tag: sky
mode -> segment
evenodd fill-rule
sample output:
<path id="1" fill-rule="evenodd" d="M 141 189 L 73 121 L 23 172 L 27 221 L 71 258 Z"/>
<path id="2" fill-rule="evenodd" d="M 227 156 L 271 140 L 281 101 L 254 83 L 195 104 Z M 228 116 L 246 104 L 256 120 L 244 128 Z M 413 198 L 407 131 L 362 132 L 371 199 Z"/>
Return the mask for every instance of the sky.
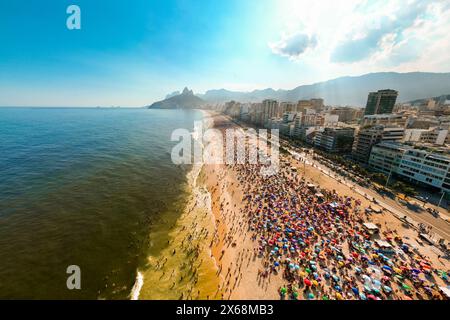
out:
<path id="1" fill-rule="evenodd" d="M 167 93 L 182 90 L 186 85 L 197 93 L 203 93 L 207 90 L 224 88 L 229 90 L 248 91 L 267 88 L 286 89 L 344 76 L 384 71 L 409 72 L 450 72 L 450 0 L 190 0 L 41 0 L 37 1 L 15 0 L 1 0 L 0 8 L 0 106 L 143 106 L 164 98 Z M 69 30 L 66 25 L 67 9 L 71 4 L 80 7 L 81 30 Z"/>

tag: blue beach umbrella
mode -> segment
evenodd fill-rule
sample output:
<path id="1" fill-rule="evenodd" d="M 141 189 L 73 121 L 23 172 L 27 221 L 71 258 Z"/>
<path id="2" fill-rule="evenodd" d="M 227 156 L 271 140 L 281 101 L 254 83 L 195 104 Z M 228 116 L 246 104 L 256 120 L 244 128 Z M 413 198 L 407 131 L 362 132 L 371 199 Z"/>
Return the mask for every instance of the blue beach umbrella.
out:
<path id="1" fill-rule="evenodd" d="M 390 288 L 390 287 L 385 285 L 384 287 L 383 285 L 383 290 L 388 293 L 391 293 L 392 292 L 392 288 Z"/>
<path id="2" fill-rule="evenodd" d="M 375 279 L 371 282 L 375 285 L 373 286 L 380 287 L 381 286 L 381 282 Z"/>
<path id="3" fill-rule="evenodd" d="M 384 269 L 392 272 L 393 269 L 390 267 L 386 265 L 385 264 L 382 268 Z"/>

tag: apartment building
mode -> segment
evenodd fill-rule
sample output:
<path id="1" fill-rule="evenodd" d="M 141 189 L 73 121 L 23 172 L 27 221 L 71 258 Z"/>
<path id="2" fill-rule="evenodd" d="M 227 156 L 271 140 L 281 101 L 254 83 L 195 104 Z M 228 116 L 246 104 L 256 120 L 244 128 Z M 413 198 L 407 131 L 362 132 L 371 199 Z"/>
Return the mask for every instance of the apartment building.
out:
<path id="1" fill-rule="evenodd" d="M 268 120 L 278 116 L 279 109 L 279 105 L 277 101 L 275 100 L 267 99 L 262 102 L 262 116 L 259 123 L 258 123 L 261 127 L 265 127 L 268 123 L 270 121 Z"/>
<path id="2" fill-rule="evenodd" d="M 387 89 L 385 90 L 380 90 L 377 92 L 373 92 L 369 93 L 367 102 L 365 110 L 365 115 L 385 114 L 392 113 L 398 96 L 398 92 L 394 90 Z"/>
<path id="3" fill-rule="evenodd" d="M 405 134 L 404 141 L 414 143 L 425 143 L 439 145 L 444 145 L 449 137 L 450 133 L 449 129 L 442 129 L 435 127 L 436 128 L 424 129 L 406 129 Z"/>
<path id="4" fill-rule="evenodd" d="M 374 170 L 388 174 L 393 173 L 411 182 L 418 184 L 434 187 L 446 192 L 450 192 L 450 155 L 446 153 L 441 154 L 432 149 L 423 148 L 421 149 L 411 146 L 399 143 L 383 142 L 372 148 L 369 161 L 369 166 Z"/>
<path id="5" fill-rule="evenodd" d="M 360 109 L 348 107 L 338 107 L 330 110 L 330 114 L 334 115 L 338 115 L 338 120 L 345 123 L 352 122 L 357 120 L 361 118 L 364 114 L 363 109 Z"/>
<path id="6" fill-rule="evenodd" d="M 377 144 L 381 142 L 392 141 L 396 141 L 401 142 L 404 136 L 405 129 L 401 127 L 388 127 L 381 125 L 372 126 L 366 127 L 361 128 L 355 137 L 355 141 L 353 147 L 352 155 L 355 160 L 364 163 L 368 163 L 372 147 Z"/>
<path id="7" fill-rule="evenodd" d="M 317 132 L 314 138 L 314 145 L 318 148 L 326 151 L 332 153 L 346 153 L 351 152 L 354 139 L 354 128 L 323 128 L 325 130 Z"/>
<path id="8" fill-rule="evenodd" d="M 378 114 L 374 115 L 365 115 L 362 120 L 361 123 L 362 126 L 371 126 L 376 125 L 393 126 L 406 127 L 406 126 L 408 122 L 408 116 L 407 116 L 400 114 Z"/>

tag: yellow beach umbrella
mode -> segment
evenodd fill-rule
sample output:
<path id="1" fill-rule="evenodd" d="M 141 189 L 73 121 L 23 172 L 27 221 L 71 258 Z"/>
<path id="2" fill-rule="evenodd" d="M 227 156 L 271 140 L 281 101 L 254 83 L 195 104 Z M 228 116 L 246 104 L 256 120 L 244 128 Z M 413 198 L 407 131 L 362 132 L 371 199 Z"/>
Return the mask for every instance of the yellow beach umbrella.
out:
<path id="1" fill-rule="evenodd" d="M 402 270 L 396 267 L 393 268 L 393 269 L 395 273 L 400 274 L 402 273 Z"/>

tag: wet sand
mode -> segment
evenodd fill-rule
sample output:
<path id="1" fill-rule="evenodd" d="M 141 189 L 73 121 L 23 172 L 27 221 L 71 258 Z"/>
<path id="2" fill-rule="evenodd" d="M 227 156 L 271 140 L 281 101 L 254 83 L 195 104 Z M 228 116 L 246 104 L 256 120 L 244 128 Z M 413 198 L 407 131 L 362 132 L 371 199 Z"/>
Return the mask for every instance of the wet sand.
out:
<path id="1" fill-rule="evenodd" d="M 181 299 L 185 300 L 204 299 L 217 299 L 220 295 L 219 285 L 220 281 L 217 275 L 217 264 L 211 252 L 212 241 L 216 227 L 211 208 L 211 196 L 199 177 L 203 168 L 203 164 L 194 164 L 188 175 L 188 192 L 191 196 L 187 203 L 185 210 L 171 230 L 166 247 L 156 256 L 148 256 L 147 267 L 139 272 L 135 286 L 130 297 L 137 299 Z M 139 288 L 139 279 L 143 280 L 142 288 Z M 204 128 L 212 125 L 204 121 Z"/>

